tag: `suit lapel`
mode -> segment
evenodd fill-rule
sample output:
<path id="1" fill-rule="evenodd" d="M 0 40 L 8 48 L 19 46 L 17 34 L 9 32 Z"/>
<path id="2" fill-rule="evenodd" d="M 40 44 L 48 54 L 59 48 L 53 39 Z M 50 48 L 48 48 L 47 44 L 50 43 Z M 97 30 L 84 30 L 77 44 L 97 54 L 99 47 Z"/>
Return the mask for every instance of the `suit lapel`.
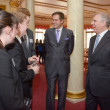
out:
<path id="1" fill-rule="evenodd" d="M 64 27 L 63 27 L 60 38 L 59 43 L 60 44 L 63 40 L 66 34 L 66 32 L 64 31 L 66 31 Z"/>
<path id="2" fill-rule="evenodd" d="M 57 43 L 56 35 L 55 30 L 55 28 L 53 28 L 51 32 L 53 37 L 52 36 L 53 42 L 54 40 L 56 44 L 59 45 L 63 40 L 66 34 L 66 31 L 64 27 L 63 26 L 60 38 L 59 43 Z"/>
<path id="3" fill-rule="evenodd" d="M 90 49 L 89 49 L 91 54 L 93 54 L 93 50 L 96 38 L 96 36 L 94 36 L 90 44 Z"/>
<path id="4" fill-rule="evenodd" d="M 22 60 L 24 65 L 25 65 L 25 68 L 27 66 L 26 61 L 25 55 L 24 52 L 22 45 L 20 43 L 17 38 L 15 38 L 15 42 L 19 45 L 19 49 L 22 56 Z"/>
<path id="5" fill-rule="evenodd" d="M 29 32 L 27 28 L 27 32 L 26 30 L 27 34 L 28 40 L 28 49 L 26 45 L 27 45 L 27 38 L 22 44 L 24 45 L 22 45 L 24 50 L 24 54 L 25 53 L 28 55 L 30 47 L 29 40 L 30 33 Z"/>
<path id="6" fill-rule="evenodd" d="M 51 32 L 52 32 L 52 34 L 53 38 L 52 36 L 53 42 L 54 40 L 57 45 L 56 33 L 55 32 L 55 28 L 53 28 Z"/>
<path id="7" fill-rule="evenodd" d="M 105 34 L 101 40 L 100 41 L 93 53 L 93 54 L 97 54 L 95 53 L 97 52 L 105 45 L 108 40 L 108 38 L 110 38 L 109 34 L 110 35 L 108 30 L 106 34 L 105 32 Z"/>

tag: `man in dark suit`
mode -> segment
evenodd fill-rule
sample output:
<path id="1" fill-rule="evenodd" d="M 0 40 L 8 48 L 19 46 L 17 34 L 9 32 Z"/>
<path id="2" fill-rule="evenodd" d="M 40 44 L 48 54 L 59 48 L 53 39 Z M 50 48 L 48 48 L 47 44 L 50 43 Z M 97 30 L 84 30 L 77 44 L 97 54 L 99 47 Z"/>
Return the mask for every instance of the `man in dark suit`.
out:
<path id="1" fill-rule="evenodd" d="M 26 58 L 33 57 L 31 56 L 36 55 L 35 49 L 34 38 L 32 30 L 28 29 L 27 28 L 26 33 L 22 38 L 22 45 L 24 52 Z M 18 11 L 22 13 L 26 16 L 28 17 L 27 23 L 27 27 L 29 25 L 30 21 L 30 17 L 31 15 L 28 9 L 26 8 L 19 8 Z"/>
<path id="2" fill-rule="evenodd" d="M 108 14 L 104 13 L 97 13 L 93 18 L 93 20 L 91 24 L 93 25 L 94 31 L 98 34 L 94 36 L 90 39 L 89 55 L 89 57 L 88 70 L 86 80 L 86 110 L 97 110 L 97 106 L 99 105 L 101 109 L 102 110 L 110 110 L 110 85 L 109 87 L 110 81 L 110 31 L 108 30 L 110 22 L 110 18 Z"/>
<path id="3" fill-rule="evenodd" d="M 27 60 L 29 57 L 33 57 L 31 56 L 36 55 L 35 49 L 34 45 L 35 47 L 34 43 L 33 32 L 29 29 L 26 30 L 26 36 L 25 34 L 22 38 L 24 37 L 24 39 L 22 43 L 22 45 L 25 57 Z M 30 94 L 28 94 L 28 97 L 32 98 L 32 79 L 29 81 L 27 82 L 29 82 L 28 85 L 30 88 L 29 92 L 30 90 Z"/>
<path id="4" fill-rule="evenodd" d="M 65 108 L 66 93 L 67 89 L 68 75 L 70 72 L 70 54 L 72 53 L 74 45 L 74 39 L 73 32 L 70 30 L 63 27 L 64 19 L 64 14 L 61 12 L 56 12 L 52 14 L 52 18 L 53 28 L 47 29 L 45 33 L 45 47 L 46 51 L 45 62 L 45 68 L 47 83 L 47 87 L 46 104 L 46 110 L 54 110 L 55 108 L 55 92 L 56 80 L 58 80 L 58 105 L 57 110 L 64 110 Z"/>
<path id="5" fill-rule="evenodd" d="M 36 55 L 34 41 L 34 39 L 32 30 L 28 29 L 26 31 L 26 35 L 24 37 L 24 43 L 23 41 L 22 45 L 24 52 L 26 58 L 33 57 L 31 56 Z"/>
<path id="6" fill-rule="evenodd" d="M 34 42 L 34 38 L 32 30 L 28 29 L 27 28 L 26 33 L 22 38 L 21 36 L 22 43 L 21 43 L 23 48 L 24 54 L 26 59 L 29 59 L 27 58 L 34 56 L 32 55 L 36 55 Z M 28 9 L 26 8 L 19 8 L 18 11 L 22 13 L 26 16 L 28 17 L 27 23 L 27 27 L 29 25 L 30 21 L 30 17 L 31 15 Z M 28 80 L 28 87 L 26 87 L 30 90 L 27 90 L 31 92 L 30 93 L 29 92 L 27 96 L 30 98 L 32 98 L 32 78 L 29 82 Z"/>

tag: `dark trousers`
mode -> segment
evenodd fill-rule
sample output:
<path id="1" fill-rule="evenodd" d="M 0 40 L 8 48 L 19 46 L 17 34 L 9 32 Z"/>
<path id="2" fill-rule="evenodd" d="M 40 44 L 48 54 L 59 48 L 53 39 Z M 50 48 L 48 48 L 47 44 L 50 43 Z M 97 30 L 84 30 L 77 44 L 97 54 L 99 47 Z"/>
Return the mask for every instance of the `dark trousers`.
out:
<path id="1" fill-rule="evenodd" d="M 32 99 L 32 80 L 26 82 L 24 82 L 23 85 L 24 96 L 25 98 L 29 98 Z"/>
<path id="2" fill-rule="evenodd" d="M 91 92 L 90 88 L 88 86 L 86 89 L 86 103 L 85 110 L 97 110 L 98 104 L 101 110 L 110 110 L 110 97 L 102 97 L 94 96 Z"/>
<path id="3" fill-rule="evenodd" d="M 55 110 L 55 94 L 56 80 L 58 80 L 58 103 L 57 110 L 65 110 L 65 105 L 66 97 L 67 85 L 68 79 L 68 75 L 58 75 L 57 73 L 55 74 L 46 74 L 47 83 L 47 87 L 46 102 L 46 110 Z"/>

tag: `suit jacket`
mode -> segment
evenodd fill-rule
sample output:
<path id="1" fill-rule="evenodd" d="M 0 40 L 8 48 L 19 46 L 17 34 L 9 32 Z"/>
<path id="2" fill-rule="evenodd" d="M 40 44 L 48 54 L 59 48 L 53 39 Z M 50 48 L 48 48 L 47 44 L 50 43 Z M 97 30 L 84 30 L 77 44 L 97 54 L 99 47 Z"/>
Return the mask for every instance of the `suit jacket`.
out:
<path id="1" fill-rule="evenodd" d="M 24 41 L 22 44 L 22 45 L 24 52 L 26 58 L 28 58 L 34 55 L 36 55 L 34 41 L 33 32 L 29 29 L 27 29 L 28 41 L 28 43 L 29 45 L 27 49 L 26 44 L 26 38 Z"/>
<path id="2" fill-rule="evenodd" d="M 4 49 L 0 49 L 0 110 L 28 110 L 30 109 L 26 108 L 25 103 L 24 105 L 23 94 L 22 83 L 18 73 L 16 70 L 15 64 L 14 61 L 7 53 Z"/>
<path id="3" fill-rule="evenodd" d="M 17 71 L 18 71 L 23 82 L 24 92 L 24 96 L 27 97 L 28 97 L 30 93 L 29 94 L 30 89 L 29 91 L 30 87 L 30 82 L 33 78 L 35 75 L 34 71 L 32 69 L 28 70 L 27 69 L 27 62 L 26 64 L 27 61 L 26 60 L 22 46 L 19 42 L 17 38 L 15 38 L 15 42 L 14 43 L 7 46 L 6 48 L 9 54 L 14 58 L 16 66 Z"/>
<path id="4" fill-rule="evenodd" d="M 110 81 L 110 31 L 107 31 L 99 43 L 93 53 L 94 42 L 95 43 L 96 36 L 93 36 L 90 41 L 89 54 L 89 58 L 88 69 L 86 81 L 86 87 L 90 87 L 92 93 L 96 96 L 102 97 L 106 97 L 110 96 L 110 85 L 109 87 Z"/>
<path id="5" fill-rule="evenodd" d="M 70 71 L 70 54 L 72 53 L 74 45 L 74 36 L 72 31 L 63 27 L 60 39 L 58 45 L 57 43 L 55 31 L 55 28 L 51 28 L 46 30 L 45 35 L 45 49 L 46 53 L 45 60 L 45 68 L 46 74 L 52 74 L 54 72 L 58 72 L 60 76 L 61 75 L 64 75 L 69 73 Z"/>

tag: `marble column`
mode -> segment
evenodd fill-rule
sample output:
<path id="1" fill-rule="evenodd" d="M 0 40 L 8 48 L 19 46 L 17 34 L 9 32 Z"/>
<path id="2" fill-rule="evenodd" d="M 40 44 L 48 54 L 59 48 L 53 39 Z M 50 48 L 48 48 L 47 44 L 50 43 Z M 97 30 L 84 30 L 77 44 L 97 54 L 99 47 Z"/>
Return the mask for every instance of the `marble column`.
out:
<path id="1" fill-rule="evenodd" d="M 87 34 L 85 29 L 84 31 L 84 47 L 86 50 L 87 46 Z"/>
<path id="2" fill-rule="evenodd" d="M 68 84 L 67 93 L 67 97 L 71 99 L 80 99 L 85 97 L 85 93 L 84 84 L 83 85 L 84 81 L 84 71 L 83 67 L 84 69 L 83 61 L 84 45 L 84 32 L 83 25 L 84 27 L 83 20 L 83 9 L 84 11 L 83 7 L 84 3 L 83 5 L 83 0 L 68 0 L 67 5 L 68 6 L 67 11 L 67 28 L 73 30 L 74 36 L 75 36 L 74 41 L 74 50 L 71 56 L 71 71 L 69 75 Z"/>
<path id="3" fill-rule="evenodd" d="M 35 26 L 34 13 L 35 12 L 34 7 L 34 0 L 27 0 L 26 3 L 26 7 L 30 12 L 31 13 L 30 22 L 29 28 L 35 33 Z"/>
<path id="4" fill-rule="evenodd" d="M 110 31 L 110 27 L 109 25 L 109 29 Z"/>

